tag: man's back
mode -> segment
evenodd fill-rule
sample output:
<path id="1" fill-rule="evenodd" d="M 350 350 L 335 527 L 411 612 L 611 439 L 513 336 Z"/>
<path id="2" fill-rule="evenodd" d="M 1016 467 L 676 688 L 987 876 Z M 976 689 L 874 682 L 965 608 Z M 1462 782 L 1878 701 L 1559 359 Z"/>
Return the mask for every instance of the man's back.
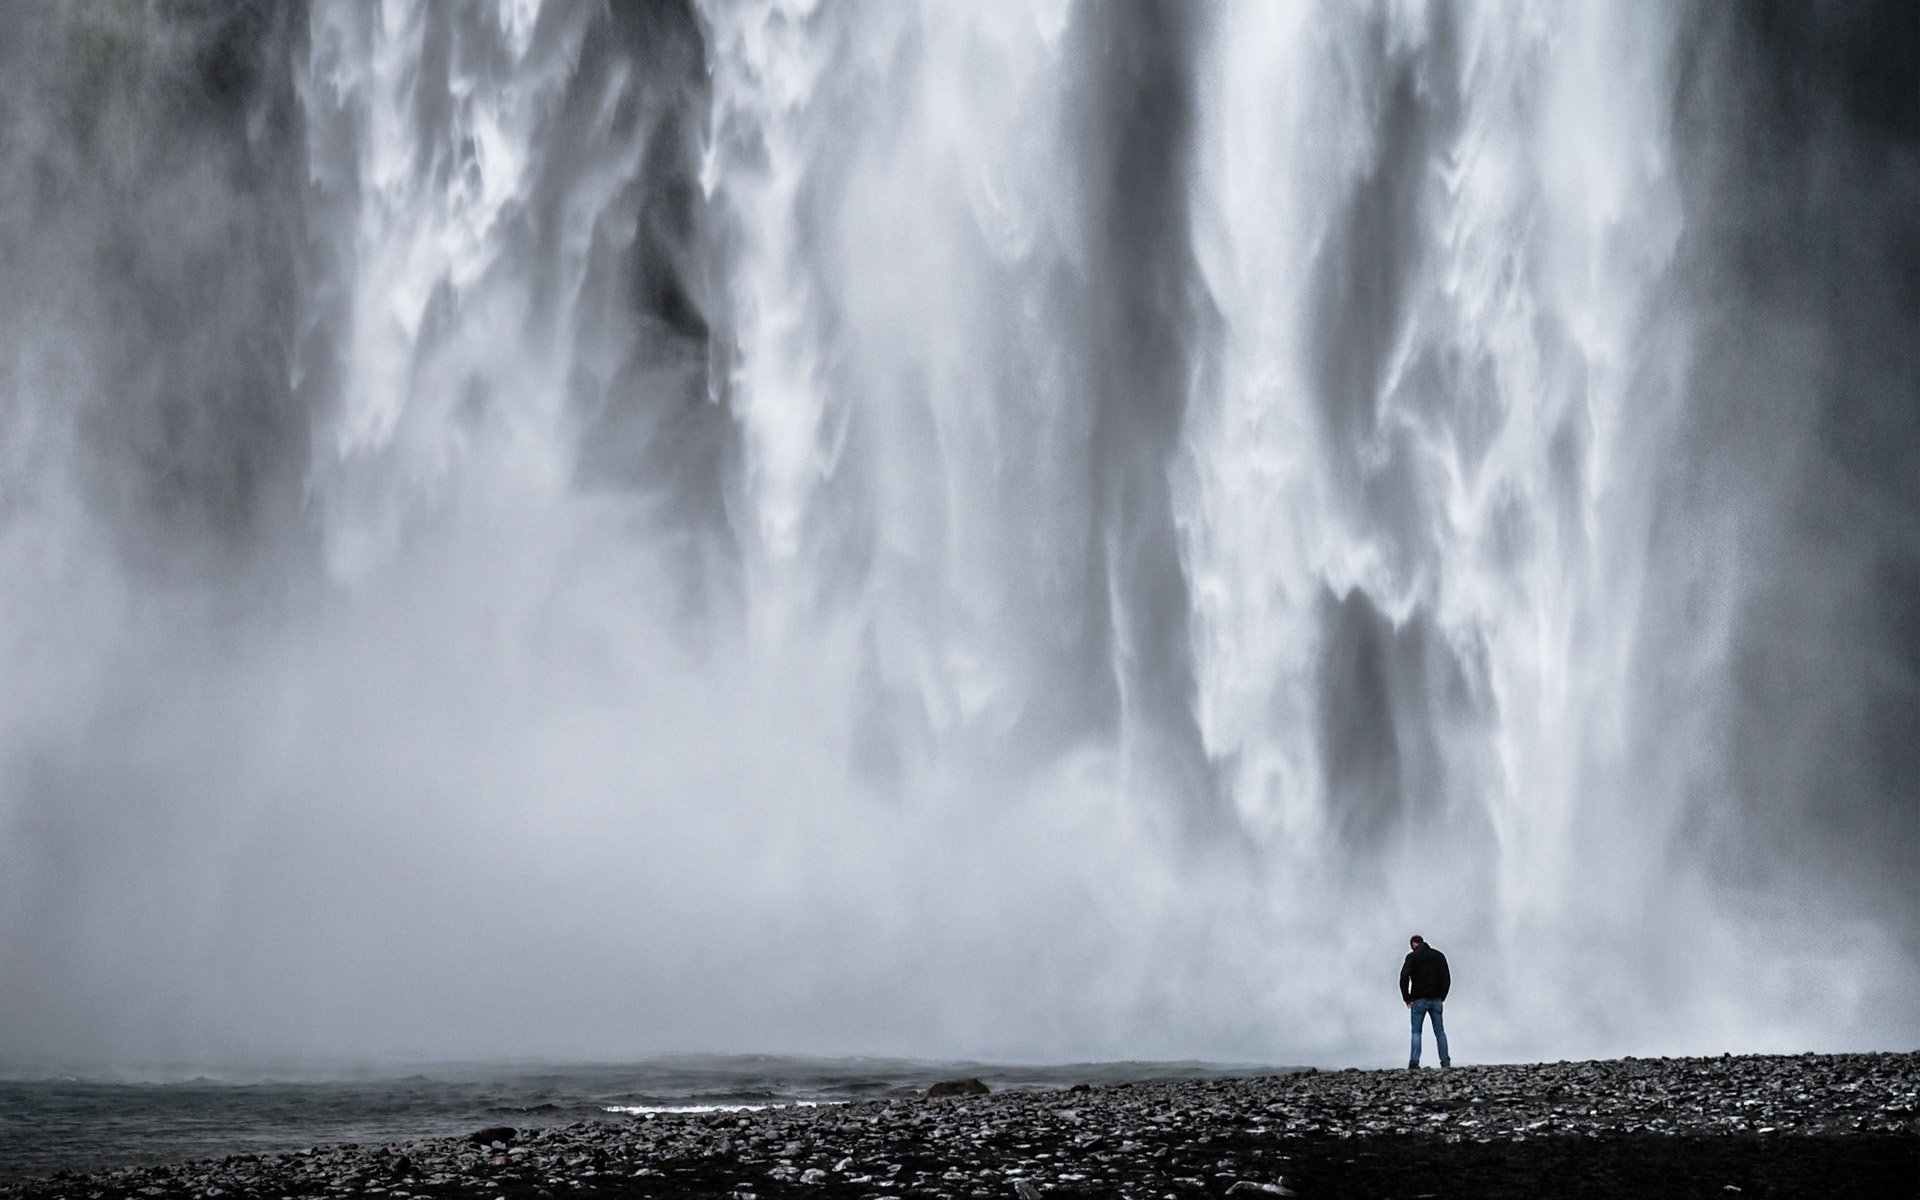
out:
<path id="1" fill-rule="evenodd" d="M 1403 1000 L 1410 1002 L 1416 1000 L 1444 1000 L 1450 988 L 1450 975 L 1444 954 L 1423 943 L 1410 951 L 1406 957 L 1400 977 L 1400 984 Z"/>

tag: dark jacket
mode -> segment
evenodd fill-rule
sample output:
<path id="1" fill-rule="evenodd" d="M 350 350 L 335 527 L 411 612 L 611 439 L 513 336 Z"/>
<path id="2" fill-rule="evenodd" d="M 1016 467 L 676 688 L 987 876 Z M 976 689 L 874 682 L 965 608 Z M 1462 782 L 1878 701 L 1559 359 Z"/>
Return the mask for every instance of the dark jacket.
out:
<path id="1" fill-rule="evenodd" d="M 1404 1001 L 1422 1000 L 1445 1000 L 1450 987 L 1450 976 L 1446 959 L 1442 953 L 1423 943 L 1407 955 L 1400 976 L 1400 989 Z"/>

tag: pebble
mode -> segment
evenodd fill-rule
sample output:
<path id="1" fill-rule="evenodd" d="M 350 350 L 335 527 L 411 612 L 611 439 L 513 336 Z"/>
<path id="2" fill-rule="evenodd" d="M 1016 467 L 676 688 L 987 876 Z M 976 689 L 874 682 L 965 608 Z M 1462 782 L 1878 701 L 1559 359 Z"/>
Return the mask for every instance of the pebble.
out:
<path id="1" fill-rule="evenodd" d="M 1295 1195 L 1293 1152 L 1313 1138 L 1346 1147 L 1350 1165 L 1390 1139 L 1418 1136 L 1430 1144 L 1552 1142 L 1566 1146 L 1602 1136 L 1725 1135 L 1757 1140 L 1911 1134 L 1920 1103 L 1920 1053 L 1817 1056 L 1630 1060 L 1427 1070 L 1346 1070 L 1079 1089 L 958 1095 L 932 1100 L 880 1100 L 735 1113 L 668 1114 L 527 1130 L 493 1127 L 469 1135 L 380 1146 L 344 1146 L 50 1178 L 0 1186 L 3 1200 L 369 1195 L 397 1198 L 692 1195 L 749 1197 L 989 1196 L 1027 1200 L 1071 1196 Z"/>

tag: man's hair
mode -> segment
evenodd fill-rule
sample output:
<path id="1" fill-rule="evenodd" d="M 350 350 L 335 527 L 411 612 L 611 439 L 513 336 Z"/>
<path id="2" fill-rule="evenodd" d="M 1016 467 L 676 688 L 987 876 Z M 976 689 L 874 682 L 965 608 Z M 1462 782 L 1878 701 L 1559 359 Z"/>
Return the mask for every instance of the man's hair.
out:
<path id="1" fill-rule="evenodd" d="M 1424 939 L 1420 934 L 1415 934 L 1410 937 L 1410 944 L 1417 945 L 1425 945 Z"/>

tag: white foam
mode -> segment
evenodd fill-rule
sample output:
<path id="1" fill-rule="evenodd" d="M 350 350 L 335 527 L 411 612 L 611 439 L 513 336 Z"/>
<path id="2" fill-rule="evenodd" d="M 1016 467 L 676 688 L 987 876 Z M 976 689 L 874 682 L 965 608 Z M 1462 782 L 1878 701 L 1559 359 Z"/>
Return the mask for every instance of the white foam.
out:
<path id="1" fill-rule="evenodd" d="M 776 1108 L 799 1107 L 809 1108 L 829 1104 L 842 1103 L 837 1101 L 793 1101 L 783 1102 L 641 1105 L 606 1105 L 603 1110 L 610 1113 L 641 1114 L 696 1114 L 700 1113 L 757 1111 Z"/>

